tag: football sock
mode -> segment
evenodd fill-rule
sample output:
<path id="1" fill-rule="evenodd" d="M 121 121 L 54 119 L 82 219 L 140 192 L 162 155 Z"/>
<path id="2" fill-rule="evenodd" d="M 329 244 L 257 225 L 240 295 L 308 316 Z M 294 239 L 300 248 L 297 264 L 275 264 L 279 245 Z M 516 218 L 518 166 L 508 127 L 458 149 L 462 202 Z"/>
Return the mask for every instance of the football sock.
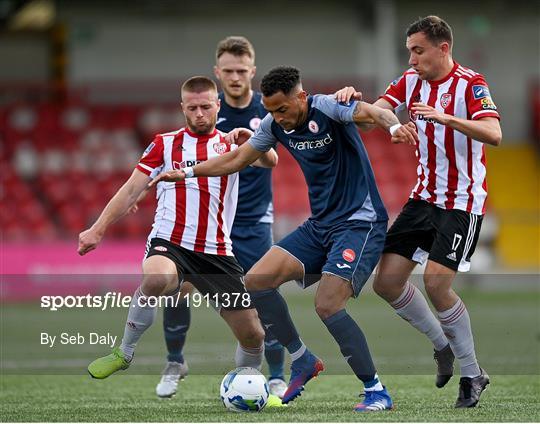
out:
<path id="1" fill-rule="evenodd" d="M 384 388 L 378 377 L 378 374 L 375 374 L 374 378 L 370 381 L 364 382 L 364 385 L 365 391 L 380 391 L 384 389 Z"/>
<path id="2" fill-rule="evenodd" d="M 136 344 L 142 335 L 152 324 L 156 315 L 157 307 L 155 306 L 151 307 L 140 301 L 146 297 L 139 286 L 135 292 L 129 310 L 122 341 L 119 349 L 124 353 L 126 360 L 130 361 L 133 356 Z M 140 306 L 141 303 L 146 306 Z"/>
<path id="3" fill-rule="evenodd" d="M 252 367 L 261 370 L 262 366 L 262 362 L 264 350 L 264 343 L 258 348 L 249 348 L 241 346 L 240 343 L 238 343 L 235 356 L 235 362 L 237 367 Z"/>
<path id="4" fill-rule="evenodd" d="M 267 330 L 265 336 L 264 345 L 265 343 L 265 358 L 268 364 L 270 378 L 277 378 L 284 379 L 284 348 L 270 331 L 271 330 Z"/>
<path id="5" fill-rule="evenodd" d="M 430 309 L 426 300 L 422 293 L 414 285 L 407 282 L 404 290 L 398 299 L 389 304 L 395 309 L 397 314 L 430 339 L 436 350 L 440 350 L 448 345 L 448 340 L 444 333 L 440 323 Z"/>
<path id="6" fill-rule="evenodd" d="M 165 339 L 168 352 L 167 360 L 170 362 L 184 363 L 183 353 L 183 349 L 185 342 L 187 332 L 190 326 L 190 322 L 191 314 L 186 299 L 175 306 L 165 306 L 163 314 L 163 326 Z"/>
<path id="7" fill-rule="evenodd" d="M 461 299 L 459 299 L 453 307 L 448 310 L 438 313 L 439 317 L 444 333 L 448 335 L 448 339 L 452 350 L 459 362 L 462 377 L 475 377 L 481 374 L 481 372 L 475 356 L 474 344 L 469 314 Z"/>
<path id="8" fill-rule="evenodd" d="M 290 350 L 291 362 L 293 362 L 299 359 L 306 354 L 307 350 L 307 348 L 304 343 L 300 340 L 299 341 L 300 343 L 298 349 L 292 349 Z M 295 346 L 297 346 L 296 342 L 295 341 Z"/>
<path id="9" fill-rule="evenodd" d="M 365 384 L 377 385 L 373 381 L 376 377 L 376 372 L 365 336 L 360 328 L 357 324 L 343 308 L 331 316 L 323 320 L 324 323 L 338 344 L 343 356 L 355 374 Z"/>
<path id="10" fill-rule="evenodd" d="M 277 289 L 269 289 L 260 291 L 250 291 L 250 296 L 265 330 L 270 329 L 281 345 L 286 347 L 291 354 L 299 350 L 303 345 L 290 316 L 286 302 Z"/>

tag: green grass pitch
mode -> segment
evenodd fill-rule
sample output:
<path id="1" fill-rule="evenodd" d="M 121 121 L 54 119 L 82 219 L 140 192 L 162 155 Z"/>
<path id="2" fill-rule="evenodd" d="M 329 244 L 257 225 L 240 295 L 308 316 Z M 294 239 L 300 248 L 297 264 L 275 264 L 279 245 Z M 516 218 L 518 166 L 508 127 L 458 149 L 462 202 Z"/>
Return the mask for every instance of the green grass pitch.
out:
<path id="1" fill-rule="evenodd" d="M 335 343 L 315 314 L 312 304 L 313 293 L 287 291 L 285 295 L 303 339 L 326 363 L 327 369 L 319 378 L 308 384 L 303 395 L 286 408 L 268 409 L 256 414 L 236 414 L 225 410 L 219 399 L 219 384 L 224 374 L 234 367 L 233 359 L 235 344 L 229 331 L 212 310 L 201 308 L 192 310 L 192 324 L 185 350 L 191 373 L 180 385 L 178 395 L 170 400 L 160 400 L 153 394 L 165 358 L 161 330 L 161 315 L 140 342 L 134 365 L 128 370 L 101 381 L 91 379 L 85 372 L 86 364 L 109 351 L 109 347 L 89 344 L 48 347 L 40 345 L 40 333 L 44 331 L 54 334 L 65 332 L 86 334 L 90 331 L 105 332 L 120 336 L 126 312 L 123 308 L 105 312 L 87 309 L 75 309 L 52 312 L 41 309 L 34 304 L 1 306 L 1 352 L 0 421 L 39 421 L 43 422 L 98 421 L 112 422 L 129 421 L 221 422 L 227 421 L 313 422 L 378 421 L 517 421 L 521 422 L 540 421 L 540 321 L 538 292 L 507 293 L 467 291 L 462 294 L 471 316 L 479 360 L 491 377 L 492 383 L 482 397 L 480 407 L 470 410 L 453 409 L 459 376 L 455 376 L 444 389 L 435 389 L 433 375 L 435 367 L 429 342 L 394 314 L 389 306 L 369 292 L 350 302 L 348 309 L 365 331 L 381 378 L 393 397 L 397 408 L 393 411 L 364 414 L 351 412 L 362 387 L 345 364 Z"/>

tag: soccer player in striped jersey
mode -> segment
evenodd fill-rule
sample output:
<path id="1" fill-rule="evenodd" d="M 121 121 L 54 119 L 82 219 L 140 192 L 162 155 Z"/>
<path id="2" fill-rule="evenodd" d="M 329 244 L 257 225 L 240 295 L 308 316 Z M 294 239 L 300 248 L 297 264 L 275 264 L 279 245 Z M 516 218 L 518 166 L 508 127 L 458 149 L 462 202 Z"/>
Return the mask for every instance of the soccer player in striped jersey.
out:
<path id="1" fill-rule="evenodd" d="M 315 310 L 339 346 L 344 358 L 364 387 L 365 399 L 353 409 L 360 412 L 387 410 L 393 407 L 391 398 L 379 379 L 363 332 L 344 308 L 351 297 L 357 297 L 378 261 L 383 248 L 387 225 L 387 215 L 379 195 L 366 151 L 354 123 L 368 121 L 376 123 L 391 132 L 394 140 L 415 143 L 416 133 L 412 124 L 402 126 L 394 114 L 363 102 L 339 104 L 330 96 L 320 95 L 308 96 L 302 88 L 299 71 L 291 67 L 276 67 L 264 76 L 261 83 L 264 105 L 269 112 L 253 136 L 247 129 L 238 129 L 228 135 L 231 139 L 252 137 L 238 149 L 208 162 L 160 174 L 152 182 L 188 180 L 200 175 L 211 176 L 227 175 L 239 171 L 258 159 L 279 142 L 286 148 L 299 163 L 308 185 L 312 215 L 305 223 L 274 246 L 256 263 L 246 276 L 246 284 L 264 327 L 269 328 L 291 355 L 291 378 L 282 403 L 288 403 L 300 395 L 304 385 L 324 369 L 323 362 L 310 351 L 300 338 L 290 316 L 286 302 L 277 289 L 286 282 L 296 280 L 305 288 L 319 281 L 315 301 Z"/>
<path id="2" fill-rule="evenodd" d="M 469 271 L 471 257 L 475 249 L 485 209 L 487 195 L 485 145 L 499 146 L 502 136 L 497 109 L 492 99 L 487 83 L 482 75 L 457 63 L 452 57 L 452 30 L 446 22 L 437 16 L 427 16 L 411 24 L 407 31 L 406 47 L 409 51 L 411 68 L 389 85 L 386 91 L 374 104 L 387 109 L 407 108 L 411 120 L 417 125 L 419 140 L 417 147 L 418 167 L 418 180 L 407 203 L 388 232 L 384 250 L 374 284 L 375 291 L 389 303 L 401 317 L 427 336 L 434 345 L 434 357 L 438 365 L 436 387 L 444 387 L 453 374 L 454 357 L 458 358 L 461 374 L 458 397 L 455 406 L 459 408 L 476 406 L 482 392 L 489 383 L 489 376 L 477 363 L 469 315 L 463 302 L 451 287 L 457 271 Z M 437 313 L 436 317 L 431 311 L 422 293 L 407 280 L 416 265 L 428 261 L 424 274 L 425 289 Z M 353 90 L 344 89 L 337 93 L 337 100 L 348 101 Z"/>
<path id="3" fill-rule="evenodd" d="M 244 36 L 229 36 L 218 43 L 216 51 L 216 62 L 214 72 L 221 85 L 222 91 L 219 95 L 221 105 L 216 126 L 220 131 L 227 132 L 240 127 L 255 130 L 267 113 L 261 102 L 261 93 L 252 90 L 252 80 L 255 75 L 255 52 L 253 46 Z M 249 167 L 239 173 L 238 201 L 234 223 L 230 234 L 235 257 L 246 272 L 272 247 L 272 230 L 273 214 L 271 168 Z M 183 354 L 183 350 L 190 323 L 190 309 L 186 300 L 177 306 L 165 306 L 163 325 L 167 349 L 167 362 L 155 393 L 160 397 L 171 397 L 176 393 L 179 380 L 188 374 L 188 366 Z M 284 380 L 284 348 L 272 335 L 270 331 L 266 329 L 265 344 L 265 357 L 268 364 L 269 374 L 268 383 L 271 394 L 282 398 L 287 386 Z M 192 285 L 186 281 L 181 288 L 181 298 L 192 292 Z M 280 404 L 279 400 L 271 397 L 269 406 Z"/>
<path id="4" fill-rule="evenodd" d="M 121 345 L 113 350 L 111 354 L 93 361 L 87 368 L 93 378 L 105 378 L 119 370 L 126 369 L 130 366 L 138 340 L 154 321 L 157 308 L 155 302 L 148 301 L 149 296 L 177 296 L 184 277 L 204 295 L 218 301 L 216 306 L 221 316 L 229 325 L 239 342 L 235 358 L 237 366 L 262 367 L 264 331 L 243 284 L 243 271 L 233 255 L 230 233 L 236 210 L 238 186 L 238 173 L 225 177 L 199 178 L 179 183 L 160 183 L 157 187 L 158 204 L 143 263 L 143 278 L 141 286 L 135 291 L 129 311 Z M 79 235 L 79 254 L 84 255 L 97 247 L 109 225 L 127 213 L 149 183 L 152 173 L 177 169 L 223 155 L 237 147 L 225 140 L 223 134 L 215 128 L 220 103 L 215 82 L 205 77 L 192 77 L 182 85 L 182 107 L 187 123 L 186 127 L 173 132 L 157 135 L 144 153 L 132 175 L 109 202 L 100 216 L 91 228 Z M 270 151 L 257 163 L 262 166 L 273 167 L 277 162 L 276 151 Z"/>

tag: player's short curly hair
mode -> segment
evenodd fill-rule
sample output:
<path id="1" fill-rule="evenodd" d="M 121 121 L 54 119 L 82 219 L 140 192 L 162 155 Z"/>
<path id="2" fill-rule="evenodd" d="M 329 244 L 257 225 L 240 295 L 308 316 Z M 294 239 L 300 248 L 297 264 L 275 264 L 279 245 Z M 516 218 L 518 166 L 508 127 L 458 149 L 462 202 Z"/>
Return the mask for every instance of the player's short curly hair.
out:
<path id="1" fill-rule="evenodd" d="M 291 90 L 300 84 L 300 71 L 296 68 L 288 66 L 280 66 L 272 69 L 262 78 L 261 85 L 261 91 L 264 97 L 268 97 L 273 95 L 280 91 L 287 95 L 291 92 Z"/>
<path id="2" fill-rule="evenodd" d="M 409 26 L 406 33 L 407 37 L 419 32 L 424 33 L 428 39 L 434 44 L 438 44 L 445 41 L 447 41 L 451 47 L 453 39 L 452 30 L 448 23 L 439 17 L 434 15 L 430 15 L 423 18 L 420 18 Z"/>

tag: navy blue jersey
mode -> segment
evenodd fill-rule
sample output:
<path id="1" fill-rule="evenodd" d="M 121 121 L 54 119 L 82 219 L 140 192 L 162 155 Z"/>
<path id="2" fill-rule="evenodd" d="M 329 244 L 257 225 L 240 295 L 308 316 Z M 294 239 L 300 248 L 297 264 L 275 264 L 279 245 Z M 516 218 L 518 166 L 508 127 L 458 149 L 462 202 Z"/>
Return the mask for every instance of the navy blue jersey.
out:
<path id="1" fill-rule="evenodd" d="M 240 172 L 238 203 L 234 225 L 252 225 L 259 222 L 272 223 L 273 219 L 272 189 L 271 182 L 271 168 L 248 167 Z M 228 132 L 236 128 L 247 128 L 255 131 L 259 126 L 261 121 L 267 113 L 261 101 L 262 93 L 254 92 L 249 106 L 242 108 L 230 107 L 225 101 L 224 94 L 220 92 L 221 107 L 218 114 L 217 127 L 220 131 Z"/>
<path id="2" fill-rule="evenodd" d="M 325 225 L 333 225 L 344 221 L 357 219 L 370 222 L 383 221 L 389 219 L 376 186 L 374 176 L 367 153 L 352 117 L 356 102 L 346 105 L 339 103 L 331 96 L 316 95 L 308 97 L 308 116 L 305 123 L 297 129 L 287 132 L 275 122 L 270 114 L 265 117 L 255 134 L 248 142 L 258 151 L 267 151 L 279 142 L 289 151 L 300 165 L 307 183 L 312 216 L 311 219 Z"/>

